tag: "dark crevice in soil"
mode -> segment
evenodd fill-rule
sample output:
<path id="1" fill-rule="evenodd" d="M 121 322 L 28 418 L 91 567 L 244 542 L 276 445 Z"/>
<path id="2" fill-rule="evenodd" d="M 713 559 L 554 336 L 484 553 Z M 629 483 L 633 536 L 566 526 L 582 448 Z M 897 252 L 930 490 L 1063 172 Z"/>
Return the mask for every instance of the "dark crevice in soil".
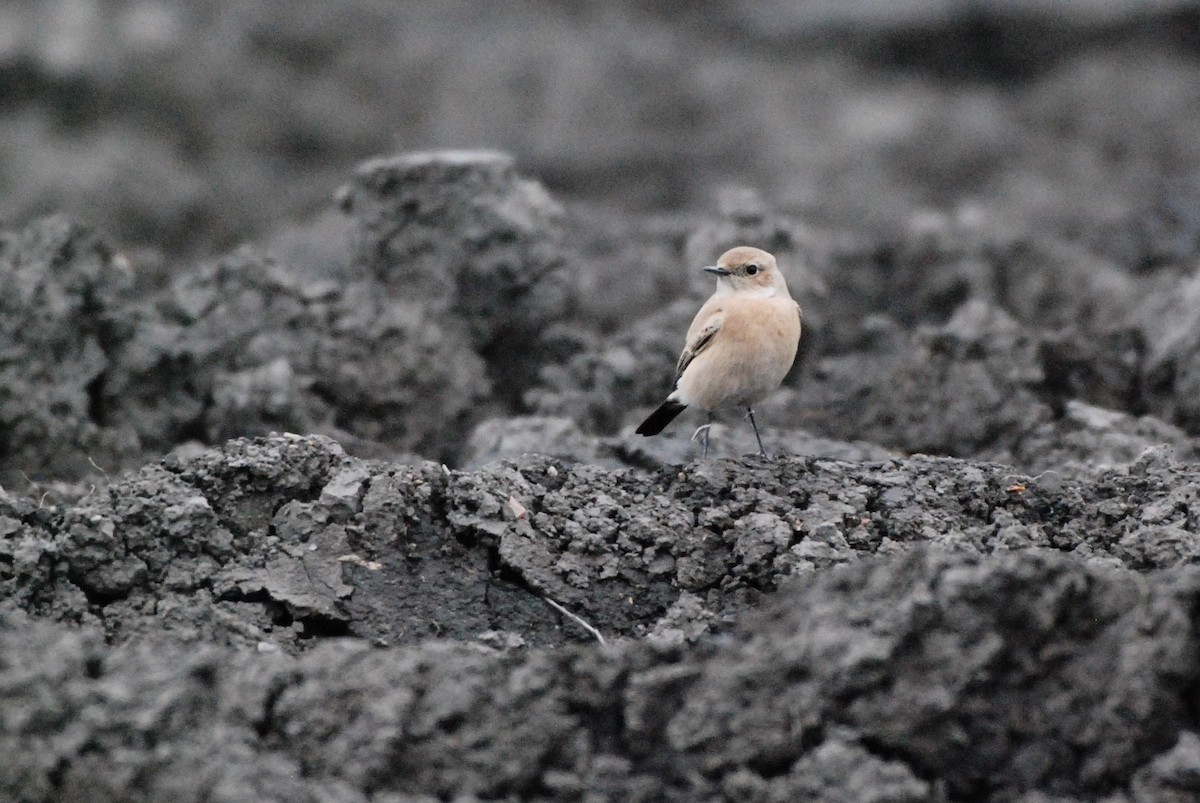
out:
<path id="1" fill-rule="evenodd" d="M 73 581 L 76 586 L 82 591 L 90 607 L 99 615 L 106 606 L 124 599 L 129 596 L 127 592 L 112 592 L 106 593 L 82 585 L 77 581 Z"/>
<path id="2" fill-rule="evenodd" d="M 308 614 L 295 618 L 302 625 L 303 629 L 298 635 L 300 639 L 349 638 L 357 636 L 349 620 L 328 617 L 317 614 Z"/>

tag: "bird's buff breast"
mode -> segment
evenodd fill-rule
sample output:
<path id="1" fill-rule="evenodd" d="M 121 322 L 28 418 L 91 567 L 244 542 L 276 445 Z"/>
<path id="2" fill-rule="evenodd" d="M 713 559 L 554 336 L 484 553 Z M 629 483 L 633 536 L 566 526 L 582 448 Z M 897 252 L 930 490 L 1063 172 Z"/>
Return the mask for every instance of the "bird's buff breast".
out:
<path id="1" fill-rule="evenodd" d="M 795 359 L 800 333 L 800 321 L 793 301 L 789 300 L 765 305 L 760 302 L 745 310 L 727 310 L 726 322 L 714 343 L 694 360 L 680 377 L 679 388 L 685 401 L 710 411 L 723 407 L 753 405 L 777 388 L 790 369 Z"/>

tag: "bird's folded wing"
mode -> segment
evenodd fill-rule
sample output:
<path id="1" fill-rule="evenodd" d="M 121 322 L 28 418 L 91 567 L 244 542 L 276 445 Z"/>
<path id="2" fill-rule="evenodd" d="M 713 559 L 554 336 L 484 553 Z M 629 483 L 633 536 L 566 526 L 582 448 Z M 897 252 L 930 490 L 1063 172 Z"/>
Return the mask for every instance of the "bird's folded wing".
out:
<path id="1" fill-rule="evenodd" d="M 711 345 L 715 337 L 722 327 L 724 320 L 724 313 L 718 312 L 708 318 L 694 335 L 690 337 L 678 360 L 676 375 L 676 382 L 695 358 Z"/>

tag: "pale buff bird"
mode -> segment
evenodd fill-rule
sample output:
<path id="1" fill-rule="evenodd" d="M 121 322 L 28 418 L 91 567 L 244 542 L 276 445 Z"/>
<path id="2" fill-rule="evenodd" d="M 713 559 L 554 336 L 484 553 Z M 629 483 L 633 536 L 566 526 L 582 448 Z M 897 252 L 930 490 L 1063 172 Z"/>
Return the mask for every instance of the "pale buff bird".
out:
<path id="1" fill-rule="evenodd" d="M 709 422 L 697 429 L 693 439 L 703 432 L 703 451 L 707 457 L 709 429 L 714 411 L 731 406 L 746 407 L 761 454 L 766 455 L 751 407 L 778 387 L 794 363 L 801 333 L 801 310 L 791 297 L 785 279 L 770 252 L 743 246 L 726 251 L 714 265 L 702 269 L 717 275 L 717 289 L 696 315 L 687 333 L 686 344 L 678 360 L 675 387 L 668 397 L 636 430 L 637 434 L 652 437 L 689 406 L 695 405 L 708 413 Z"/>

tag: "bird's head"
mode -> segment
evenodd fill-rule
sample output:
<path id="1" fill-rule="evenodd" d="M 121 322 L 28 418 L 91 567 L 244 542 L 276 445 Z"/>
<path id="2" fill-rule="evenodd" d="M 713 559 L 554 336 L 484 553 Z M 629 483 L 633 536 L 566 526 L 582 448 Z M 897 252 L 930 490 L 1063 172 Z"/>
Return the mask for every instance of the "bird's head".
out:
<path id="1" fill-rule="evenodd" d="M 770 253 L 754 247 L 740 246 L 723 253 L 714 266 L 708 266 L 702 269 L 716 275 L 718 280 L 718 291 L 745 292 L 765 295 L 788 294 L 786 282 L 777 265 L 775 257 Z"/>

